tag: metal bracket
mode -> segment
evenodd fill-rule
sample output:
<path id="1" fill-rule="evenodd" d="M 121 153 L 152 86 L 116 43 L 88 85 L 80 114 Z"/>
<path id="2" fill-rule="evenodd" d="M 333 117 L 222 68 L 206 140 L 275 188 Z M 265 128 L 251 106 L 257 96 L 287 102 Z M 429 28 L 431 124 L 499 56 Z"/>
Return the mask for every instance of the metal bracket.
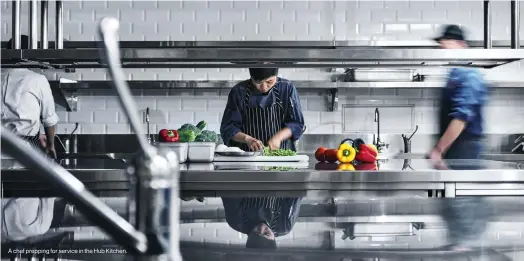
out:
<path id="1" fill-rule="evenodd" d="M 50 83 L 53 94 L 56 105 L 57 104 L 66 109 L 67 112 L 77 111 L 78 96 L 76 90 L 68 90 L 61 88 L 61 83 Z"/>
<path id="2" fill-rule="evenodd" d="M 338 110 L 338 88 L 334 88 L 336 89 L 330 89 L 328 95 L 329 95 L 328 100 L 329 107 L 328 110 L 333 112 Z"/>
<path id="3" fill-rule="evenodd" d="M 69 112 L 73 111 L 77 111 L 78 96 L 76 91 L 62 91 L 63 94 L 65 98 L 66 106 L 66 110 Z"/>

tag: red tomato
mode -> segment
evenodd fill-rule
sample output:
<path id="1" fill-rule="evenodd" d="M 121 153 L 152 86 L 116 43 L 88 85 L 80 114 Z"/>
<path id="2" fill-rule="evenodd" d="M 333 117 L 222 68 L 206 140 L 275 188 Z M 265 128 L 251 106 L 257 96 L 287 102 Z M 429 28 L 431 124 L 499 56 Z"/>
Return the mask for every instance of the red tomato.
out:
<path id="1" fill-rule="evenodd" d="M 335 149 L 328 149 L 330 150 L 326 150 L 324 154 L 325 156 L 325 160 L 330 163 L 334 163 L 338 161 L 337 156 L 337 150 Z"/>
<path id="2" fill-rule="evenodd" d="M 324 162 L 325 160 L 325 151 L 328 149 L 324 147 L 321 147 L 317 149 L 315 153 L 315 158 L 320 162 Z"/>

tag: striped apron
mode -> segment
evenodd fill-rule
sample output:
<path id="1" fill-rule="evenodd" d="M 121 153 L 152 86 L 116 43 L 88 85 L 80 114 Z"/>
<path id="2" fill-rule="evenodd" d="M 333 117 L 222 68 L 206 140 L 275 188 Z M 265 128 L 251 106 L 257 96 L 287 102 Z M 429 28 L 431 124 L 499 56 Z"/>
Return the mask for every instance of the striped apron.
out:
<path id="1" fill-rule="evenodd" d="M 242 131 L 246 134 L 262 141 L 264 145 L 278 132 L 282 129 L 285 118 L 285 111 L 278 88 L 273 89 L 275 99 L 275 103 L 265 108 L 255 107 L 252 108 L 249 106 L 252 95 L 251 88 L 247 87 L 245 96 L 244 109 L 242 113 Z M 242 199 L 242 210 L 244 214 L 244 224 L 253 227 L 263 222 L 275 232 L 279 223 L 283 198 L 279 197 L 262 197 L 258 198 L 246 198 Z M 280 149 L 295 149 L 292 142 L 289 139 L 281 143 Z M 239 144 L 239 147 L 245 151 L 250 150 L 247 144 Z"/>
<path id="2" fill-rule="evenodd" d="M 284 198 L 270 197 L 265 197 L 261 198 L 246 198 L 242 199 L 242 210 L 244 214 L 244 225 L 251 227 L 254 227 L 261 223 L 265 222 L 268 227 L 273 231 L 276 231 L 278 225 L 281 212 L 281 202 Z"/>
<path id="3" fill-rule="evenodd" d="M 256 139 L 259 139 L 263 144 L 267 146 L 267 142 L 277 133 L 282 129 L 285 118 L 285 110 L 277 88 L 273 88 L 275 98 L 276 102 L 270 106 L 265 108 L 256 107 L 252 108 L 248 105 L 252 94 L 250 89 L 248 86 L 245 96 L 244 109 L 242 113 L 242 132 Z M 293 143 L 289 140 L 281 142 L 280 149 L 294 149 Z M 244 151 L 250 151 L 248 144 L 234 144 Z"/>

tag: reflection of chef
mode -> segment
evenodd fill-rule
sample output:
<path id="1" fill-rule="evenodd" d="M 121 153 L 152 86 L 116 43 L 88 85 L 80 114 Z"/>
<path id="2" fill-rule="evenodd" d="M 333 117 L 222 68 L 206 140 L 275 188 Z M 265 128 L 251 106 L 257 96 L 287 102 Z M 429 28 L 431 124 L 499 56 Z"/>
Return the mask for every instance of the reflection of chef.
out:
<path id="1" fill-rule="evenodd" d="M 54 101 L 49 83 L 44 76 L 26 69 L 2 69 L 2 92 L 1 109 L 2 125 L 16 134 L 37 149 L 42 151 L 44 146 L 48 155 L 55 157 L 54 140 L 55 126 L 59 120 L 55 110 Z M 55 200 L 51 198 L 4 198 L 2 202 L 2 240 L 21 240 L 29 237 L 43 234 L 48 231 L 52 223 Z M 24 34 L 21 38 L 21 49 L 29 49 L 29 37 Z M 47 143 L 42 140 L 39 133 L 42 124 L 47 136 Z M 2 153 L 3 160 L 12 158 Z M 13 49 L 12 40 L 7 44 Z"/>
<path id="2" fill-rule="evenodd" d="M 287 149 L 296 150 L 293 141 L 299 140 L 304 127 L 304 121 L 297 90 L 290 81 L 277 77 L 278 68 L 249 68 L 251 79 L 238 83 L 230 92 L 221 124 L 221 134 L 225 145 L 238 147 L 246 151 L 260 151 L 264 145 L 274 149 Z"/>
<path id="3" fill-rule="evenodd" d="M 288 234 L 292 229 L 299 215 L 301 198 L 291 198 L 267 197 L 265 198 L 222 198 L 227 222 L 231 228 L 248 236 L 246 247 L 249 248 L 275 249 L 277 246 L 274 238 Z"/>

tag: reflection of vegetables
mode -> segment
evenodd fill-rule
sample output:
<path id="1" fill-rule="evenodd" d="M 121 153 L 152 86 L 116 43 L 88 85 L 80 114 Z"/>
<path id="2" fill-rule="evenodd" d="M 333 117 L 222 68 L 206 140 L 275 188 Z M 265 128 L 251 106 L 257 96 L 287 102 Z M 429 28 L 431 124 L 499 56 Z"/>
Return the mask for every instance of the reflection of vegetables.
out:
<path id="1" fill-rule="evenodd" d="M 350 171 L 354 171 L 355 169 L 355 168 L 352 164 L 348 163 L 341 163 L 343 164 L 339 164 L 337 170 Z"/>
<path id="2" fill-rule="evenodd" d="M 365 163 L 374 163 L 377 159 L 378 152 L 375 150 L 367 144 L 360 144 L 358 148 L 358 151 L 356 156 L 355 159 L 360 162 Z"/>
<path id="3" fill-rule="evenodd" d="M 378 170 L 378 165 L 375 163 L 360 163 L 356 165 L 355 168 L 357 170 L 369 171 Z"/>
<path id="4" fill-rule="evenodd" d="M 285 171 L 294 170 L 297 168 L 291 167 L 283 167 L 285 166 L 281 167 L 271 166 L 266 166 L 265 165 L 264 170 L 269 171 Z"/>
<path id="5" fill-rule="evenodd" d="M 191 142 L 195 140 L 196 136 L 195 131 L 189 128 L 185 128 L 187 129 L 179 129 L 178 134 L 179 132 L 179 141 L 182 142 Z"/>
<path id="6" fill-rule="evenodd" d="M 325 151 L 328 149 L 324 147 L 320 147 L 320 149 L 319 147 L 315 153 L 315 158 L 320 162 L 324 162 L 325 160 Z"/>
<path id="7" fill-rule="evenodd" d="M 337 152 L 339 152 L 335 149 L 329 149 L 324 152 L 325 160 L 330 163 L 333 163 L 337 161 L 338 160 L 337 156 Z"/>
<path id="8" fill-rule="evenodd" d="M 217 142 L 218 138 L 217 139 L 217 135 L 214 131 L 204 130 L 201 133 L 196 136 L 195 141 L 200 142 Z"/>
<path id="9" fill-rule="evenodd" d="M 179 139 L 179 134 L 177 130 L 173 130 L 163 129 L 159 132 L 159 135 L 160 141 L 165 142 L 177 142 Z"/>
<path id="10" fill-rule="evenodd" d="M 272 150 L 268 147 L 264 147 L 263 150 L 264 156 L 296 156 L 296 152 L 292 150 L 286 149 L 282 149 Z"/>
<path id="11" fill-rule="evenodd" d="M 339 162 L 344 163 L 349 163 L 353 161 L 355 159 L 356 153 L 355 149 L 350 145 L 344 143 L 340 145 L 338 150 L 337 153 L 337 158 Z"/>
<path id="12" fill-rule="evenodd" d="M 320 162 L 315 164 L 315 170 L 337 170 L 338 164 L 334 163 L 333 163 Z"/>

